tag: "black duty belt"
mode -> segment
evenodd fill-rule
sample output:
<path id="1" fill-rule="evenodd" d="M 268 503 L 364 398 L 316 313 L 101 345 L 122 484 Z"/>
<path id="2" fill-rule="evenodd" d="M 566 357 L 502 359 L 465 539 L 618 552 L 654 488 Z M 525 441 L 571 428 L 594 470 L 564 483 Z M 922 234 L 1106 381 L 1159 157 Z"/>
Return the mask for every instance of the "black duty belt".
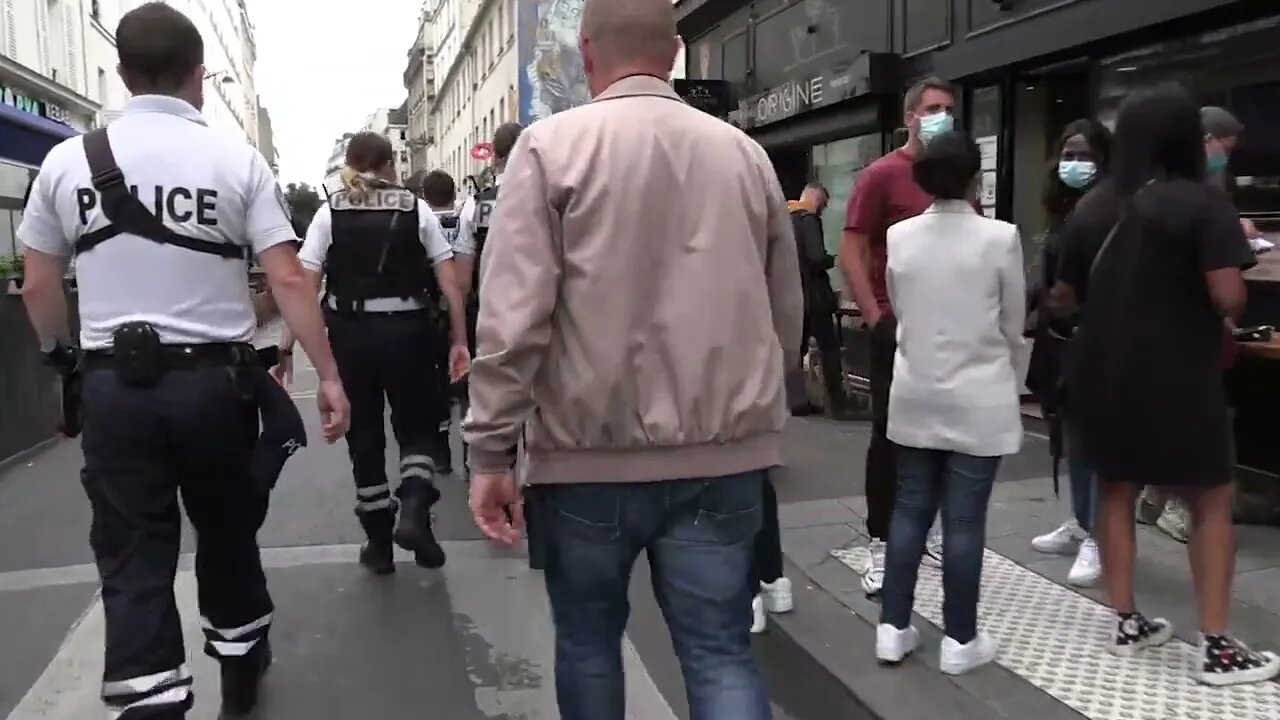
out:
<path id="1" fill-rule="evenodd" d="M 159 359 L 163 367 L 171 370 L 224 366 L 249 367 L 261 365 L 259 351 L 248 343 L 209 343 L 204 344 L 166 345 L 160 349 Z M 84 355 L 83 366 L 86 370 L 112 367 L 115 363 L 115 356 L 113 350 L 87 350 Z"/>

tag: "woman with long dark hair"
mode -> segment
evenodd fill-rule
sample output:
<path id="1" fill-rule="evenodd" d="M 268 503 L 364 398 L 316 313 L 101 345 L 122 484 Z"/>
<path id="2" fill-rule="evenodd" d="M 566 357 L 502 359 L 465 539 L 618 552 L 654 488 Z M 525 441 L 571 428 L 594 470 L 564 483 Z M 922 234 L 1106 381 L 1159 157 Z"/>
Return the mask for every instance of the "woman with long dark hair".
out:
<path id="1" fill-rule="evenodd" d="M 1232 480 L 1227 403 L 1221 370 L 1223 323 L 1239 317 L 1247 300 L 1242 270 L 1255 262 L 1230 199 L 1207 181 L 1204 136 L 1197 103 L 1189 93 L 1174 84 L 1131 97 L 1120 107 L 1110 173 L 1078 206 L 1063 234 L 1063 267 L 1054 296 L 1059 307 L 1083 307 L 1068 370 L 1072 423 L 1099 475 L 1101 498 L 1097 525 L 1110 601 L 1118 617 L 1109 650 L 1123 656 L 1167 642 L 1174 633 L 1168 620 L 1145 617 L 1135 606 L 1133 584 L 1135 557 L 1134 501 L 1144 484 L 1160 486 L 1184 499 L 1194 516 L 1189 551 L 1202 639 L 1194 677 L 1209 685 L 1230 685 L 1267 681 L 1280 673 L 1280 657 L 1253 651 L 1228 633 L 1235 546 L 1231 512 Z"/>
<path id="2" fill-rule="evenodd" d="M 1047 416 L 1060 418 L 1067 409 L 1061 374 L 1062 359 L 1070 333 L 1070 327 L 1063 327 L 1046 311 L 1047 295 L 1056 283 L 1060 261 L 1061 233 L 1066 220 L 1082 197 L 1105 175 L 1110 155 L 1110 132 L 1096 120 L 1086 118 L 1074 121 L 1066 127 L 1055 146 L 1055 153 L 1049 167 L 1042 203 L 1048 219 L 1048 227 L 1043 241 L 1036 295 L 1033 301 L 1041 309 L 1035 331 L 1035 341 L 1026 384 L 1039 398 Z M 1054 554 L 1075 554 L 1076 558 L 1068 574 L 1068 583 L 1078 586 L 1092 586 L 1101 574 L 1100 556 L 1093 534 L 1097 491 L 1094 471 L 1081 449 L 1081 444 L 1075 437 L 1066 437 L 1072 517 L 1057 529 L 1033 539 L 1032 544 L 1037 551 Z"/>

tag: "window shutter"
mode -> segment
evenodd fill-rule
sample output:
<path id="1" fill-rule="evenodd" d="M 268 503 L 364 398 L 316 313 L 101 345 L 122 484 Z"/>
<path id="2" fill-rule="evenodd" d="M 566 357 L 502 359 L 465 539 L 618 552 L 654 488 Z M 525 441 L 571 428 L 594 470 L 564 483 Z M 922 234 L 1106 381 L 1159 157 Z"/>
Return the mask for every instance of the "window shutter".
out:
<path id="1" fill-rule="evenodd" d="M 78 24 L 76 14 L 73 10 L 73 3 L 62 3 L 63 12 L 64 46 L 66 50 L 67 74 L 67 86 L 77 92 L 86 94 L 80 84 L 80 66 L 76 43 Z"/>
<path id="2" fill-rule="evenodd" d="M 38 29 L 38 41 L 40 50 L 43 72 L 47 75 L 52 75 L 54 70 L 50 56 L 49 39 L 49 23 L 47 2 L 37 1 L 36 6 Z"/>
<path id="3" fill-rule="evenodd" d="M 6 34 L 5 43 L 6 41 L 7 55 L 12 58 L 16 58 L 17 53 L 16 13 L 14 6 L 14 0 L 3 0 L 4 18 Z"/>

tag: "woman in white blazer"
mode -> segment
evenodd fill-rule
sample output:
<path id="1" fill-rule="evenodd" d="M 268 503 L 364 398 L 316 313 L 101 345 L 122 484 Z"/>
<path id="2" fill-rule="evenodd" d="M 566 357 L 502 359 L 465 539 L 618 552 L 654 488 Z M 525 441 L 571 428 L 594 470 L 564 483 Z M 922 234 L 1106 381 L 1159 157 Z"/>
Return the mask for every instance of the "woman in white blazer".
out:
<path id="1" fill-rule="evenodd" d="M 984 547 L 987 508 L 1000 459 L 1019 450 L 1022 436 L 1018 381 L 1013 360 L 1022 342 L 1025 314 L 1025 282 L 1020 238 L 1015 225 L 978 215 L 971 203 L 977 189 L 981 155 L 967 135 L 953 131 L 932 139 L 914 167 L 915 181 L 936 200 L 925 213 L 892 226 L 888 232 L 888 291 L 899 322 L 888 418 L 888 438 L 896 444 L 899 487 L 888 541 L 881 621 L 877 634 L 877 657 L 884 662 L 899 662 L 916 648 L 920 636 L 910 624 L 917 573 L 931 523 L 940 507 L 943 527 L 944 638 L 941 649 L 941 670 L 949 674 L 963 673 L 994 660 L 998 644 L 977 628 L 977 608 Z"/>

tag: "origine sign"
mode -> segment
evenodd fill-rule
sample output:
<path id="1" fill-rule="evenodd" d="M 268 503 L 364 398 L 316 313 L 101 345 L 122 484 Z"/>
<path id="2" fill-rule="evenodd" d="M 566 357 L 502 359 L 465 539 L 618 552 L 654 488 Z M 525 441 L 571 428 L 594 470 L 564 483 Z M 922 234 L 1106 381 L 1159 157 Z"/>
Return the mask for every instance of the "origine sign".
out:
<path id="1" fill-rule="evenodd" d="M 752 101 L 751 114 L 754 125 L 761 125 L 784 119 L 814 107 L 821 106 L 824 101 L 824 78 L 819 76 L 804 80 L 790 81 L 783 85 L 772 89 Z"/>

